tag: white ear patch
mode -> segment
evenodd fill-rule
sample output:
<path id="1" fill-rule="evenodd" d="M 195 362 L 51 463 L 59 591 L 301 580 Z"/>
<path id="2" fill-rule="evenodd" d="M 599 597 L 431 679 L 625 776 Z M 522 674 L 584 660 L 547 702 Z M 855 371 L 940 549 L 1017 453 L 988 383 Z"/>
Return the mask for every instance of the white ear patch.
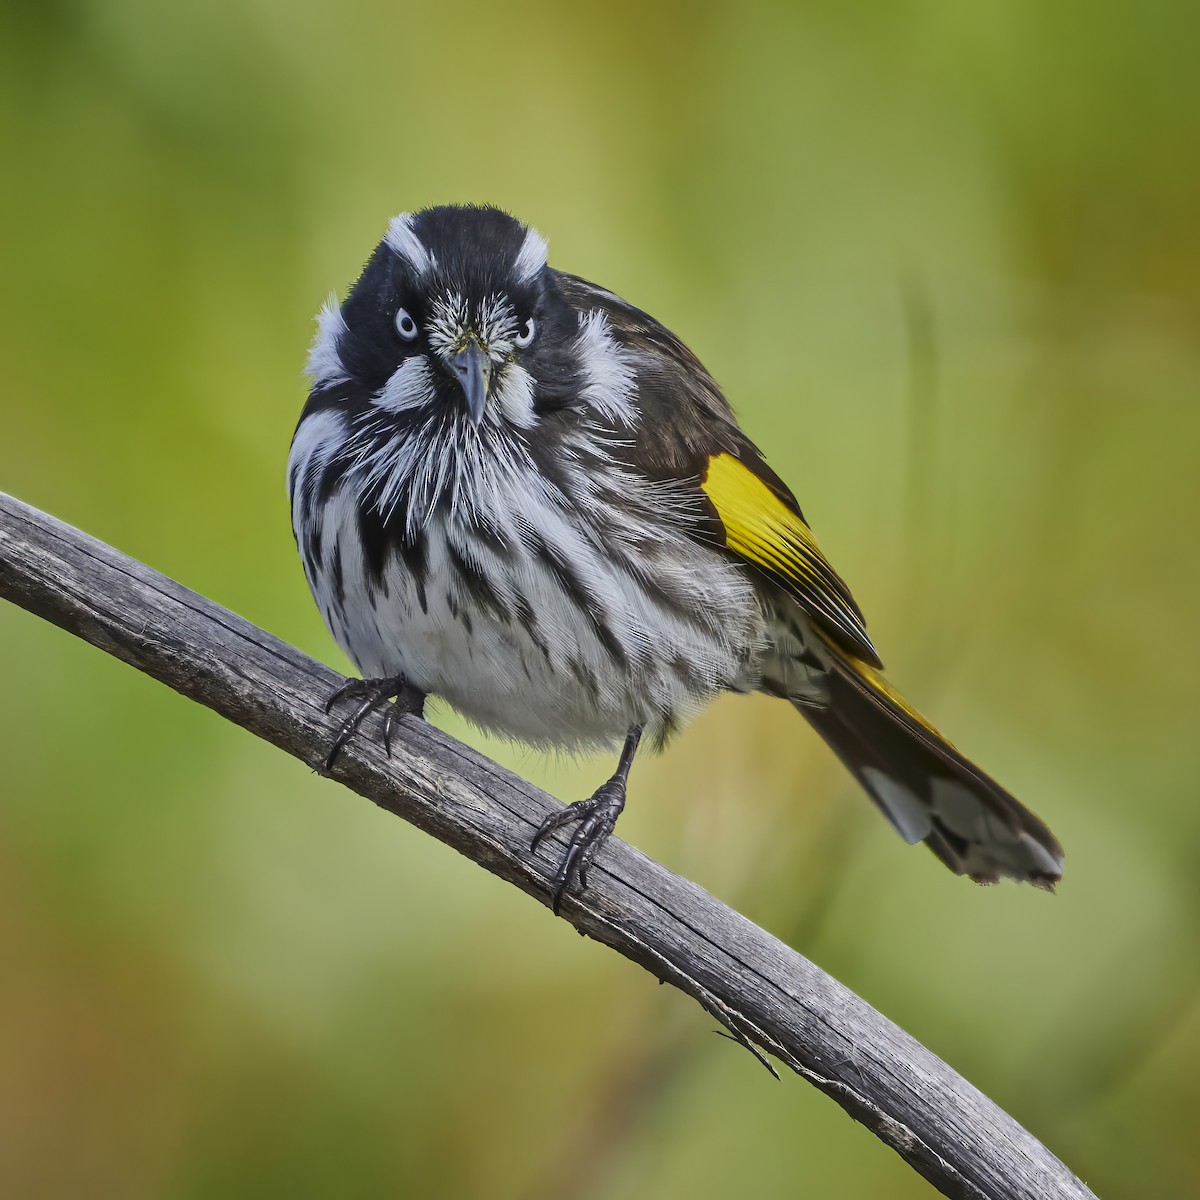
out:
<path id="1" fill-rule="evenodd" d="M 597 309 L 580 315 L 576 348 L 583 375 L 581 394 L 584 403 L 619 425 L 630 428 L 637 424 L 638 414 L 635 398 L 636 376 L 629 354 L 613 337 L 604 314 Z"/>
<path id="2" fill-rule="evenodd" d="M 399 214 L 390 221 L 384 241 L 396 254 L 407 262 L 419 276 L 427 274 L 435 264 L 432 256 L 412 228 L 413 214 Z"/>
<path id="3" fill-rule="evenodd" d="M 305 372 L 309 377 L 313 388 L 328 386 L 346 381 L 349 376 L 340 357 L 340 338 L 347 328 L 336 296 L 331 294 L 316 317 L 317 329 L 307 357 Z"/>
<path id="4" fill-rule="evenodd" d="M 548 254 L 547 242 L 536 230 L 529 228 L 514 264 L 514 270 L 517 280 L 523 283 L 531 280 L 546 266 Z"/>

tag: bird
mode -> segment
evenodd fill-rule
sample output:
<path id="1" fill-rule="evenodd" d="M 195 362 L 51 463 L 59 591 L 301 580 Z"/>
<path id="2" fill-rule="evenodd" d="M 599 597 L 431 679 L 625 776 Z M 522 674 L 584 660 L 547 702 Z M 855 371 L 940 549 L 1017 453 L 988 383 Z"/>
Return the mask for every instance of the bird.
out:
<path id="1" fill-rule="evenodd" d="M 427 696 L 446 702 L 483 730 L 541 749 L 618 752 L 617 768 L 592 795 L 556 809 L 536 830 L 530 854 L 556 829 L 566 833 L 550 885 L 553 910 L 588 887 L 588 873 L 625 805 L 631 766 L 640 748 L 659 749 L 693 715 L 722 693 L 765 693 L 793 706 L 821 736 L 906 843 L 924 842 L 950 870 L 986 885 L 1007 877 L 1052 891 L 1062 872 L 1063 849 L 1045 824 L 950 743 L 889 683 L 852 593 L 820 549 L 793 493 L 740 426 L 722 390 L 692 351 L 662 323 L 602 286 L 548 265 L 548 244 L 537 230 L 492 205 L 444 205 L 396 215 L 342 303 L 332 295 L 320 312 L 306 363 L 310 389 L 291 444 L 287 476 L 294 536 L 308 584 L 330 633 L 361 673 L 331 695 L 325 709 L 353 702 L 319 768 L 327 774 L 367 714 L 382 707 L 385 748 L 403 715 L 423 716 Z"/>

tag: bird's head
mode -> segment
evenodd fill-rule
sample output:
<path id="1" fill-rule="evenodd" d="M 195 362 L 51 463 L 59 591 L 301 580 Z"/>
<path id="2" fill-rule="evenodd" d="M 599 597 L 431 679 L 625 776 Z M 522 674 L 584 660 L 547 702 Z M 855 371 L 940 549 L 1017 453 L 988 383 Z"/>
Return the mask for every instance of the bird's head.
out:
<path id="1" fill-rule="evenodd" d="M 579 390 L 579 315 L 559 294 L 543 237 L 511 216 L 491 207 L 436 207 L 395 217 L 343 305 L 330 304 L 321 314 L 308 365 L 315 392 L 348 386 L 371 399 L 373 407 L 400 414 L 438 415 L 440 419 L 478 426 L 487 420 L 529 429 L 546 410 L 569 407 Z"/>

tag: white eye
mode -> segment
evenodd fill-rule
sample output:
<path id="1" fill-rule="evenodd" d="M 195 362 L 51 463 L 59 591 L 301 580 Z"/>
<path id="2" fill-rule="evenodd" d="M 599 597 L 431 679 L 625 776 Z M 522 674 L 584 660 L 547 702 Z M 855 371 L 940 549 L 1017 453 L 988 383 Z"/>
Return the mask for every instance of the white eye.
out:
<path id="1" fill-rule="evenodd" d="M 535 321 L 530 317 L 525 323 L 520 334 L 517 335 L 514 340 L 517 347 L 522 349 L 528 347 L 533 340 L 535 333 Z"/>
<path id="2" fill-rule="evenodd" d="M 415 321 L 402 307 L 397 312 L 395 319 L 396 330 L 404 340 L 411 341 L 418 337 L 419 329 Z"/>

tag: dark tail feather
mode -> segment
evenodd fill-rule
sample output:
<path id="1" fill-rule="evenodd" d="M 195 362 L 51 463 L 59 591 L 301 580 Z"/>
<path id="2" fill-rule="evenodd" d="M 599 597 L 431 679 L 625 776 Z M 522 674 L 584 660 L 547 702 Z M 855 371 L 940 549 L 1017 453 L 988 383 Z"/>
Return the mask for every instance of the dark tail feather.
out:
<path id="1" fill-rule="evenodd" d="M 911 844 L 922 840 L 952 870 L 982 883 L 993 883 L 1005 876 L 1051 890 L 1062 874 L 1063 849 L 1044 823 L 989 777 L 967 760 L 913 709 L 871 667 L 836 653 L 828 678 L 829 707 L 795 701 L 797 707 L 842 760 L 901 835 Z"/>

